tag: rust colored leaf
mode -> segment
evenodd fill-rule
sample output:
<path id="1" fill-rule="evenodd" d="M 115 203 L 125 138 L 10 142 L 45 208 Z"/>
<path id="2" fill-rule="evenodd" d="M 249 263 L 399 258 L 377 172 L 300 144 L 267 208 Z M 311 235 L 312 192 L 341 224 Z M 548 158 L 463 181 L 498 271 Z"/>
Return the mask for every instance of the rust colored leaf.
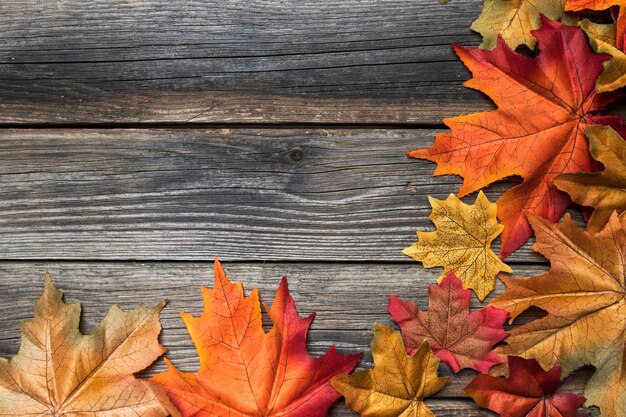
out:
<path id="1" fill-rule="evenodd" d="M 164 391 L 158 385 L 135 378 L 132 374 L 142 370 L 152 363 L 165 350 L 157 341 L 161 329 L 159 315 L 164 303 L 151 308 L 139 308 L 125 312 L 114 306 L 92 334 L 84 335 L 79 332 L 80 304 L 65 304 L 62 300 L 63 295 L 54 285 L 47 273 L 44 295 L 35 303 L 35 317 L 22 325 L 22 339 L 19 353 L 9 360 L 0 358 L 0 416 L 103 417 L 164 417 L 169 415 L 178 416 L 176 409 L 170 404 Z"/>
<path id="2" fill-rule="evenodd" d="M 616 40 L 616 44 L 617 48 L 622 49 L 624 46 L 624 38 L 626 34 L 626 0 L 567 0 L 565 9 L 569 11 L 596 10 L 605 10 L 615 6 L 619 8 L 619 10 L 616 21 L 617 25 Z"/>
<path id="3" fill-rule="evenodd" d="M 579 229 L 567 215 L 561 224 L 552 224 L 541 218 L 529 216 L 537 238 L 533 249 L 550 259 L 551 267 L 549 272 L 539 276 L 527 278 L 502 278 L 507 287 L 507 291 L 492 302 L 493 306 L 507 310 L 511 315 L 511 321 L 531 306 L 539 307 L 547 312 L 547 316 L 513 329 L 510 336 L 506 339 L 507 345 L 497 349 L 496 353 L 537 359 L 545 369 L 560 363 L 563 376 L 584 365 L 593 365 L 596 369 L 584 392 L 588 405 L 599 405 L 603 417 L 623 417 L 626 413 L 626 374 L 623 370 L 626 363 L 626 297 L 625 271 L 626 267 L 626 215 L 618 216 L 614 212 L 604 229 L 594 234 Z"/>
<path id="4" fill-rule="evenodd" d="M 502 40 L 494 51 L 455 47 L 456 52 L 474 75 L 465 85 L 483 91 L 493 99 L 499 108 L 495 111 L 464 115 L 444 120 L 451 132 L 436 135 L 435 145 L 430 148 L 410 152 L 409 156 L 438 162 L 434 175 L 457 174 L 465 178 L 459 194 L 460 198 L 498 180 L 515 175 L 521 176 L 525 181 L 508 191 L 497 201 L 498 215 L 504 226 L 500 256 L 503 260 L 531 236 L 532 231 L 523 213 L 527 211 L 556 222 L 570 202 L 568 196 L 553 185 L 553 180 L 558 174 L 593 171 L 595 164 L 589 152 L 584 130 L 588 124 L 621 125 L 621 118 L 596 115 L 617 96 L 610 93 L 597 93 L 594 87 L 596 79 L 603 69 L 602 64 L 609 56 L 593 54 L 580 28 L 572 27 L 544 18 L 542 29 L 533 32 L 538 41 L 540 52 L 537 58 L 528 58 L 511 50 Z"/>
<path id="5" fill-rule="evenodd" d="M 578 408 L 582 406 L 585 401 L 584 397 L 569 393 L 557 392 L 560 382 L 561 367 L 556 365 L 546 372 L 534 358 L 529 360 L 509 355 L 508 360 L 509 377 L 507 378 L 479 375 L 466 387 L 465 393 L 472 397 L 479 406 L 496 412 L 502 417 L 576 417 Z"/>
<path id="6" fill-rule="evenodd" d="M 499 35 L 513 50 L 524 44 L 533 50 L 536 41 L 531 32 L 540 27 L 540 18 L 541 14 L 555 20 L 561 20 L 564 16 L 564 10 L 565 0 L 485 0 L 481 14 L 473 23 L 470 28 L 484 36 L 480 48 L 485 49 L 492 49 L 496 47 Z"/>
<path id="7" fill-rule="evenodd" d="M 267 334 L 263 329 L 258 292 L 255 288 L 248 297 L 244 296 L 242 285 L 229 282 L 217 258 L 215 264 L 215 284 L 213 289 L 203 288 L 204 312 L 199 318 L 185 313 L 181 315 L 199 354 L 200 368 L 197 373 L 184 373 L 177 370 L 168 362 L 168 371 L 153 377 L 154 381 L 164 386 L 170 398 L 184 417 L 233 416 L 259 416 L 319 417 L 327 415 L 327 409 L 340 397 L 330 385 L 330 379 L 337 374 L 350 372 L 362 355 L 339 355 L 333 345 L 324 356 L 317 358 L 310 357 L 306 350 L 306 334 L 315 314 L 303 319 L 299 316 L 287 286 L 287 280 L 283 278 L 269 313 L 274 325 Z"/>
<path id="8" fill-rule="evenodd" d="M 595 173 L 582 173 L 561 175 L 555 179 L 556 186 L 570 195 L 574 202 L 584 206 L 593 207 L 594 211 L 588 221 L 588 231 L 594 233 L 603 229 L 614 210 L 619 214 L 626 210 L 626 141 L 610 127 L 596 126 L 589 126 L 586 131 L 590 142 L 590 149 L 594 158 L 603 164 L 605 170 Z"/>
<path id="9" fill-rule="evenodd" d="M 502 232 L 502 226 L 497 222 L 496 211 L 496 204 L 491 203 L 481 191 L 473 205 L 467 205 L 452 194 L 445 200 L 439 200 L 429 197 L 429 201 L 433 209 L 429 218 L 437 228 L 437 232 L 417 232 L 418 242 L 405 249 L 403 253 L 423 263 L 424 267 L 428 268 L 442 266 L 444 270 L 439 281 L 453 271 L 457 273 L 462 282 L 464 287 L 473 289 L 481 301 L 495 288 L 495 279 L 499 272 L 511 272 L 510 268 L 500 260 L 490 248 L 492 241 Z"/>
<path id="10" fill-rule="evenodd" d="M 470 314 L 470 291 L 463 289 L 461 281 L 451 272 L 439 285 L 428 285 L 429 307 L 427 312 L 419 310 L 414 303 L 405 302 L 394 296 L 390 297 L 388 309 L 394 321 L 400 326 L 407 351 L 411 356 L 424 341 L 428 342 L 437 357 L 446 362 L 455 373 L 464 368 L 472 368 L 484 374 L 494 365 L 502 362 L 501 358 L 492 352 L 492 347 L 508 335 L 502 328 L 508 316 L 506 311 L 492 307 L 483 308 Z"/>
<path id="11" fill-rule="evenodd" d="M 616 24 L 599 24 L 593 23 L 587 20 L 583 20 L 579 24 L 585 31 L 589 37 L 591 45 L 596 52 L 609 54 L 612 58 L 604 63 L 604 71 L 598 78 L 596 82 L 596 91 L 603 92 L 613 91 L 626 86 L 626 53 L 616 47 Z"/>
<path id="12" fill-rule="evenodd" d="M 431 351 L 427 342 L 423 342 L 412 357 L 406 354 L 400 333 L 376 322 L 374 336 L 371 346 L 375 366 L 370 370 L 356 371 L 351 375 L 340 375 L 333 378 L 331 385 L 344 396 L 349 407 L 365 417 L 435 417 L 430 409 L 424 404 L 423 399 L 439 391 L 447 384 L 448 378 L 437 376 L 439 360 Z"/>

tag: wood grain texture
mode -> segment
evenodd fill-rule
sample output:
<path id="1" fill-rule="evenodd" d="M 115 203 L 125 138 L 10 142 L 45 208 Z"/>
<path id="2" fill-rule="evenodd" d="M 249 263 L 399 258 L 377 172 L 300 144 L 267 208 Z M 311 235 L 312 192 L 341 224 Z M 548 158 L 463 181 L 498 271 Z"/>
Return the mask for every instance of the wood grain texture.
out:
<path id="1" fill-rule="evenodd" d="M 467 28 L 480 11 L 480 0 L 461 0 L 446 6 L 427 0 L 395 0 L 299 1 L 295 2 L 220 0 L 173 2 L 168 0 L 124 1 L 27 1 L 0 3 L 0 37 L 0 122 L 13 123 L 227 122 L 396 123 L 418 122 L 439 123 L 443 116 L 490 106 L 481 95 L 462 89 L 460 81 L 468 75 L 449 47 L 450 43 L 476 44 L 479 38 Z M 438 22 L 436 32 L 431 22 Z"/>
<path id="2" fill-rule="evenodd" d="M 83 331 L 87 332 L 94 328 L 104 315 L 110 304 L 115 303 L 126 309 L 142 305 L 155 304 L 166 297 L 169 301 L 162 314 L 163 331 L 161 341 L 170 351 L 166 354 L 180 369 L 193 372 L 198 366 L 197 355 L 179 316 L 181 310 L 198 316 L 202 310 L 200 287 L 213 285 L 212 262 L 192 263 L 149 262 L 145 263 L 113 262 L 101 263 L 75 262 L 0 262 L 0 339 L 0 356 L 9 357 L 17 352 L 19 341 L 19 322 L 32 316 L 33 304 L 43 290 L 43 273 L 49 270 L 58 286 L 65 293 L 67 302 L 80 301 L 83 306 Z M 334 343 L 342 353 L 364 351 L 365 355 L 359 366 L 363 368 L 372 366 L 369 350 L 374 321 L 394 326 L 386 310 L 388 297 L 392 294 L 414 302 L 422 309 L 428 308 L 426 285 L 436 281 L 438 273 L 413 264 L 321 263 L 225 263 L 224 267 L 231 280 L 243 282 L 247 294 L 253 288 L 259 288 L 262 301 L 271 304 L 281 277 L 286 275 L 300 314 L 305 316 L 313 312 L 318 313 L 309 334 L 309 350 L 316 355 L 320 355 Z M 455 416 L 485 416 L 489 414 L 478 410 L 471 403 L 457 400 L 465 396 L 461 391 L 477 373 L 466 370 L 452 377 L 450 383 L 430 401 L 438 417 Z M 591 374 L 591 370 L 581 370 L 562 389 L 579 393 Z M 515 276 L 534 275 L 544 272 L 547 268 L 540 265 L 518 265 L 514 270 Z M 144 376 L 164 370 L 164 363 L 160 361 L 146 372 Z M 471 308 L 475 310 L 482 306 L 473 294 Z M 334 416 L 352 415 L 337 407 Z M 440 374 L 452 375 L 445 365 L 441 365 Z M 538 317 L 536 313 L 530 313 L 520 319 L 527 320 Z M 503 292 L 504 285 L 499 283 L 493 295 Z M 265 316 L 265 325 L 270 323 Z"/>
<path id="3" fill-rule="evenodd" d="M 457 0 L 444 5 L 432 0 L 379 0 L 258 1 L 220 0 L 173 2 L 169 0 L 83 1 L 73 0 L 55 1 L 27 0 L 0 4 L 0 123 L 90 124 L 109 123 L 383 123 L 440 124 L 443 118 L 493 108 L 489 100 L 480 93 L 461 87 L 469 74 L 453 53 L 450 44 L 477 45 L 480 38 L 468 28 L 481 9 L 481 0 Z"/>
<path id="4" fill-rule="evenodd" d="M 433 230 L 427 196 L 443 199 L 460 188 L 459 176 L 432 177 L 435 164 L 406 157 L 404 152 L 432 144 L 434 130 L 309 130 L 287 129 L 243 130 L 161 129 L 141 130 L 0 130 L 0 259 L 105 259 L 206 260 L 218 255 L 225 260 L 249 260 L 412 261 L 400 251 L 416 240 L 415 230 Z M 545 261 L 526 246 L 507 259 L 511 261 Z M 498 183 L 486 190 L 492 202 L 512 183 Z M 474 202 L 474 194 L 464 200 Z"/>

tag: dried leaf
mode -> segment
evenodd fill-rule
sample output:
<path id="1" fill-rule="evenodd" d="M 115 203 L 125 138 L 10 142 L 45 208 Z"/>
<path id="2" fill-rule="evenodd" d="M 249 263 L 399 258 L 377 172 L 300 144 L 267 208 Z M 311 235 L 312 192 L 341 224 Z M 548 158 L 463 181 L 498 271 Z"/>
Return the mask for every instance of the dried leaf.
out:
<path id="1" fill-rule="evenodd" d="M 394 296 L 390 296 L 389 311 L 394 321 L 401 327 L 404 344 L 409 355 L 413 354 L 424 341 L 428 342 L 436 356 L 448 364 L 455 374 L 464 368 L 471 368 L 483 373 L 487 372 L 492 366 L 503 361 L 492 352 L 492 347 L 508 335 L 502 328 L 508 316 L 508 312 L 492 307 L 486 307 L 470 314 L 469 310 L 470 302 L 470 291 L 463 289 L 461 281 L 451 272 L 439 285 L 428 285 L 429 307 L 428 312 L 420 311 L 412 302 L 405 302 Z"/>
<path id="2" fill-rule="evenodd" d="M 591 45 L 596 52 L 609 54 L 613 58 L 603 63 L 604 71 L 598 78 L 596 82 L 596 89 L 600 92 L 607 92 L 616 90 L 622 87 L 626 86 L 626 53 L 616 47 L 616 24 L 599 24 L 593 23 L 587 20 L 583 20 L 579 24 L 585 31 L 589 37 Z"/>
<path id="3" fill-rule="evenodd" d="M 213 289 L 202 288 L 205 308 L 200 318 L 185 313 L 181 314 L 199 354 L 200 366 L 198 373 L 184 373 L 177 370 L 168 362 L 168 371 L 154 376 L 153 380 L 165 387 L 171 400 L 179 409 L 184 417 L 233 416 L 262 416 L 317 417 L 326 416 L 328 407 L 340 397 L 330 385 L 330 379 L 337 374 L 350 372 L 362 355 L 339 355 L 333 345 L 324 356 L 317 358 L 310 357 L 306 350 L 306 334 L 315 314 L 303 319 L 298 315 L 293 298 L 289 294 L 286 278 L 282 280 L 269 314 L 275 326 L 267 333 L 263 330 L 258 292 L 255 288 L 246 298 L 241 284 L 231 284 L 219 262 L 215 260 L 215 284 Z"/>
<path id="4" fill-rule="evenodd" d="M 484 36 L 480 48 L 485 49 L 492 49 L 496 47 L 499 35 L 513 50 L 522 44 L 534 49 L 536 41 L 531 32 L 540 27 L 540 15 L 542 14 L 554 20 L 561 20 L 564 16 L 564 10 L 565 0 L 484 0 L 484 5 L 481 14 L 473 23 L 470 28 Z"/>
<path id="5" fill-rule="evenodd" d="M 597 10 L 606 10 L 613 6 L 619 7 L 619 12 L 616 20 L 617 24 L 616 47 L 622 49 L 624 46 L 624 38 L 626 34 L 626 0 L 568 0 L 564 8 L 568 11 Z"/>
<path id="6" fill-rule="evenodd" d="M 464 85 L 486 92 L 496 103 L 499 109 L 493 111 L 459 116 L 445 121 L 452 131 L 437 135 L 435 145 L 430 148 L 409 152 L 410 156 L 438 162 L 434 175 L 455 174 L 463 176 L 465 180 L 458 196 L 464 196 L 496 181 L 514 175 L 522 176 L 524 182 L 508 191 L 497 201 L 498 215 L 504 226 L 500 256 L 503 260 L 531 236 L 532 231 L 523 213 L 527 211 L 556 222 L 570 202 L 568 196 L 554 187 L 553 180 L 558 174 L 591 171 L 595 169 L 595 163 L 589 152 L 584 130 L 588 124 L 600 124 L 621 125 L 621 118 L 595 115 L 617 96 L 610 93 L 597 94 L 594 81 L 602 71 L 602 64 L 609 57 L 592 53 L 580 28 L 567 26 L 544 18 L 542 29 L 533 32 L 539 43 L 540 54 L 534 60 L 513 52 L 502 41 L 494 51 L 486 51 L 456 47 L 455 50 L 475 76 Z"/>
<path id="7" fill-rule="evenodd" d="M 160 417 L 179 414 L 169 402 L 162 388 L 147 381 L 134 378 L 133 373 L 143 370 L 165 351 L 158 341 L 160 330 L 159 315 L 164 303 L 151 308 L 139 308 L 125 312 L 114 306 L 92 334 L 84 335 L 79 332 L 80 304 L 65 304 L 62 300 L 63 295 L 54 285 L 50 276 L 46 275 L 45 291 L 35 305 L 35 315 L 33 319 L 24 323 L 22 327 L 22 340 L 19 352 L 10 361 L 0 357 L 0 416 L 132 417 Z"/>
<path id="8" fill-rule="evenodd" d="M 434 415 L 423 402 L 424 398 L 439 392 L 446 384 L 449 378 L 437 376 L 439 360 L 431 351 L 427 342 L 423 343 L 412 357 L 406 354 L 400 333 L 376 322 L 374 336 L 371 346 L 375 366 L 370 370 L 356 371 L 351 375 L 340 375 L 333 378 L 331 385 L 344 396 L 349 407 L 366 417 L 434 417 Z"/>
<path id="9" fill-rule="evenodd" d="M 596 126 L 589 126 L 586 130 L 590 143 L 590 150 L 594 158 L 602 163 L 606 167 L 603 171 L 595 173 L 582 173 L 561 175 L 555 179 L 555 185 L 560 189 L 568 193 L 575 203 L 595 208 L 588 222 L 588 231 L 594 233 L 602 229 L 606 224 L 611 215 L 615 210 L 619 214 L 626 210 L 626 141 L 610 127 Z"/>
<path id="10" fill-rule="evenodd" d="M 502 232 L 502 226 L 498 224 L 496 214 L 496 204 L 491 203 L 481 191 L 473 205 L 467 205 L 452 194 L 445 200 L 439 200 L 429 197 L 429 201 L 433 209 L 429 217 L 437 228 L 437 232 L 417 232 L 418 242 L 403 250 L 404 254 L 422 262 L 425 268 L 441 266 L 445 269 L 440 277 L 439 282 L 452 271 L 456 272 L 463 283 L 463 287 L 473 289 L 481 301 L 495 288 L 495 279 L 500 271 L 511 272 L 510 268 L 500 260 L 490 248 L 492 241 Z"/>
<path id="11" fill-rule="evenodd" d="M 496 412 L 502 417 L 576 417 L 578 408 L 582 406 L 585 401 L 584 397 L 570 393 L 556 392 L 560 384 L 561 367 L 556 365 L 546 372 L 535 359 L 528 360 L 509 355 L 508 360 L 509 378 L 501 378 L 484 375 L 477 376 L 465 389 L 465 393 L 472 397 L 479 406 Z"/>
<path id="12" fill-rule="evenodd" d="M 491 305 L 509 311 L 512 320 L 531 306 L 539 307 L 547 312 L 547 316 L 513 329 L 510 336 L 506 339 L 507 345 L 497 349 L 496 353 L 537 359 L 545 369 L 561 363 L 564 376 L 584 365 L 593 365 L 596 369 L 584 392 L 588 405 L 600 406 L 603 417 L 621 417 L 626 415 L 626 376 L 624 372 L 626 343 L 626 289 L 625 285 L 626 253 L 626 215 L 619 217 L 614 213 L 604 229 L 593 235 L 579 229 L 567 214 L 562 224 L 553 224 L 534 216 L 529 216 L 538 240 L 532 248 L 550 260 L 551 270 L 543 275 L 527 278 L 502 278 L 508 288 L 506 292 L 493 301 Z"/>

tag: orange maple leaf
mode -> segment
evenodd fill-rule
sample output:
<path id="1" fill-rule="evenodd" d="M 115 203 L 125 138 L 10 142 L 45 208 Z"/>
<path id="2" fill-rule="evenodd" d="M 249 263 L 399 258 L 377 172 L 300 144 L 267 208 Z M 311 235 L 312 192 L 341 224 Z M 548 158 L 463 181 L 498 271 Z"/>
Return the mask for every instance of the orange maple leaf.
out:
<path id="1" fill-rule="evenodd" d="M 528 211 L 553 221 L 557 221 L 570 202 L 569 198 L 553 185 L 553 179 L 560 174 L 595 170 L 596 166 L 589 152 L 584 128 L 589 124 L 610 124 L 620 129 L 621 118 L 595 114 L 618 96 L 611 93 L 596 93 L 595 82 L 609 56 L 592 53 L 581 29 L 564 25 L 543 17 L 542 28 L 532 32 L 538 41 L 540 52 L 537 58 L 531 59 L 513 51 L 501 40 L 493 52 L 454 46 L 455 51 L 474 75 L 465 85 L 483 91 L 492 98 L 499 108 L 495 111 L 464 115 L 444 120 L 451 131 L 436 136 L 435 146 L 410 152 L 409 156 L 434 161 L 438 164 L 434 175 L 457 174 L 465 178 L 459 196 L 464 196 L 503 178 L 515 175 L 522 176 L 524 182 L 508 191 L 497 201 L 499 218 L 504 226 L 500 256 L 503 260 L 531 236 L 532 231 L 523 212 Z"/>
<path id="2" fill-rule="evenodd" d="M 323 357 L 313 358 L 306 352 L 306 334 L 315 314 L 303 319 L 298 315 L 293 298 L 289 294 L 286 278 L 282 280 L 269 314 L 275 326 L 267 333 L 263 330 L 258 292 L 255 288 L 248 298 L 244 296 L 242 285 L 229 282 L 217 258 L 215 264 L 215 284 L 213 289 L 203 288 L 204 312 L 199 318 L 185 313 L 181 315 L 199 354 L 200 368 L 197 373 L 184 373 L 177 370 L 168 362 L 168 371 L 153 377 L 154 381 L 164 386 L 170 399 L 179 409 L 183 417 L 226 416 L 230 417 L 257 416 L 321 417 L 326 415 L 330 405 L 338 399 L 339 395 L 330 384 L 330 379 L 337 374 L 350 372 L 362 355 L 339 355 L 333 345 Z"/>
<path id="3" fill-rule="evenodd" d="M 581 11 L 586 9 L 593 10 L 606 10 L 613 6 L 619 7 L 619 11 L 616 20 L 617 25 L 616 42 L 616 46 L 621 49 L 624 47 L 624 39 L 626 35 L 626 0 L 568 0 L 565 7 L 565 10 L 570 11 Z"/>

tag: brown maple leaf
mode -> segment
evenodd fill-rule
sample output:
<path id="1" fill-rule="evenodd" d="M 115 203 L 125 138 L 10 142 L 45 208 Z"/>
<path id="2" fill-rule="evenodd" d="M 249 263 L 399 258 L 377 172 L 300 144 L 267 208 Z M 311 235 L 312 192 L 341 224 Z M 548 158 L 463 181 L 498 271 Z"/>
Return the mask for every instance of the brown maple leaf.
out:
<path id="1" fill-rule="evenodd" d="M 163 389 L 157 385 L 134 377 L 133 373 L 143 370 L 165 351 L 157 339 L 161 330 L 159 315 L 164 303 L 151 308 L 139 308 L 125 312 L 114 306 L 92 334 L 84 335 L 79 332 L 80 304 L 63 304 L 61 292 L 56 289 L 50 276 L 46 275 L 45 294 L 35 303 L 35 317 L 22 325 L 22 340 L 19 353 L 9 360 L 0 358 L 0 416 L 101 417 L 149 417 L 180 416 L 168 400 Z"/>
<path id="2" fill-rule="evenodd" d="M 609 54 L 612 58 L 603 64 L 604 68 L 604 72 L 599 76 L 596 82 L 596 91 L 603 92 L 613 91 L 626 86 L 626 53 L 622 50 L 616 47 L 616 24 L 597 24 L 584 19 L 578 25 L 584 29 L 588 36 L 592 47 L 596 52 Z"/>
<path id="3" fill-rule="evenodd" d="M 451 272 L 439 285 L 428 285 L 429 305 L 428 311 L 420 311 L 414 303 L 405 302 L 394 296 L 390 297 L 388 309 L 393 319 L 402 330 L 403 340 L 409 354 L 413 354 L 426 339 L 436 355 L 450 366 L 453 372 L 457 373 L 463 368 L 471 368 L 483 373 L 487 372 L 492 366 L 503 361 L 492 352 L 492 347 L 508 335 L 502 328 L 508 316 L 508 312 L 492 307 L 486 307 L 470 314 L 470 291 L 463 289 L 461 281 Z"/>
<path id="4" fill-rule="evenodd" d="M 258 417 L 280 416 L 289 417 L 326 417 L 329 406 L 338 399 L 339 395 L 330 385 L 330 379 L 337 374 L 350 372 L 362 355 L 339 355 L 333 345 L 324 356 L 317 358 L 309 356 L 306 349 L 306 334 L 315 314 L 303 319 L 299 316 L 295 308 L 295 303 L 288 290 L 287 281 L 283 278 L 269 313 L 275 326 L 267 334 L 263 329 L 258 292 L 255 288 L 248 298 L 244 296 L 242 285 L 229 282 L 217 258 L 215 264 L 215 284 L 213 289 L 203 288 L 204 312 L 199 318 L 183 313 L 182 317 L 199 354 L 200 368 L 197 373 L 184 373 L 177 370 L 168 362 L 168 371 L 154 376 L 153 381 L 163 385 L 173 403 L 177 406 L 184 417 L 206 417 L 210 416 L 237 417 L 251 416 Z"/>
<path id="5" fill-rule="evenodd" d="M 507 287 L 506 291 L 492 302 L 493 306 L 507 310 L 511 315 L 511 321 L 531 306 L 539 307 L 547 312 L 547 316 L 513 329 L 504 346 L 498 349 L 498 353 L 537 359 L 545 369 L 560 363 L 562 367 L 562 375 L 567 375 L 576 369 L 585 365 L 592 365 L 597 369 L 583 391 L 589 405 L 599 405 L 603 417 L 623 417 L 626 413 L 626 337 L 626 215 L 619 217 L 614 212 L 605 228 L 595 234 L 580 230 L 567 215 L 561 224 L 552 224 L 541 218 L 530 216 L 537 240 L 533 248 L 550 260 L 551 270 L 540 276 L 525 278 L 502 278 Z"/>
<path id="6" fill-rule="evenodd" d="M 455 47 L 455 51 L 475 76 L 464 85 L 483 91 L 493 99 L 499 108 L 494 111 L 459 116 L 443 121 L 453 130 L 436 136 L 435 146 L 411 152 L 409 156 L 438 162 L 434 175 L 457 174 L 465 178 L 459 196 L 464 196 L 503 178 L 520 175 L 525 181 L 507 191 L 497 202 L 498 216 L 504 226 L 500 256 L 503 260 L 531 236 L 532 231 L 523 212 L 527 211 L 556 222 L 570 203 L 568 196 L 554 187 L 553 180 L 558 174 L 591 171 L 596 165 L 589 152 L 584 130 L 588 124 L 604 124 L 621 125 L 621 118 L 596 115 L 616 96 L 609 93 L 598 94 L 595 89 L 595 80 L 603 70 L 602 64 L 609 57 L 592 53 L 581 29 L 543 18 L 542 29 L 533 32 L 538 41 L 540 52 L 537 58 L 528 58 L 511 50 L 502 40 L 494 51 Z"/>
<path id="7" fill-rule="evenodd" d="M 603 228 L 614 211 L 620 214 L 626 210 L 626 141 L 610 127 L 596 126 L 589 126 L 586 131 L 590 141 L 590 149 L 593 157 L 604 165 L 604 170 L 596 173 L 582 173 L 561 175 L 555 179 L 555 185 L 560 189 L 568 193 L 574 202 L 584 206 L 593 207 L 594 211 L 588 221 L 588 231 L 595 233 Z"/>

